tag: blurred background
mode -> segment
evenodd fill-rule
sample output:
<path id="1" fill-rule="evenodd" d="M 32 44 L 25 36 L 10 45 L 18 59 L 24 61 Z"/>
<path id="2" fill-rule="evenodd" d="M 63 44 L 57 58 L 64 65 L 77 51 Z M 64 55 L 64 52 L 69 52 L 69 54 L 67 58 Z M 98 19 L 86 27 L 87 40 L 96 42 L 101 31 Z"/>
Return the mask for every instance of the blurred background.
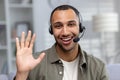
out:
<path id="1" fill-rule="evenodd" d="M 82 23 L 86 28 L 84 35 L 79 42 L 81 46 L 87 53 L 95 56 L 99 58 L 104 61 L 107 65 L 112 64 L 119 64 L 120 62 L 120 29 L 119 31 L 120 25 L 120 20 L 119 22 L 120 16 L 119 18 L 120 12 L 120 0 L 0 0 L 0 73 L 3 74 L 16 73 L 15 56 L 16 51 L 15 44 L 15 38 L 16 36 L 20 37 L 21 32 L 23 31 L 27 32 L 28 30 L 32 30 L 33 33 L 36 33 L 37 37 L 35 42 L 34 51 L 33 53 L 38 52 L 39 52 L 50 47 L 55 43 L 54 39 L 52 35 L 50 35 L 48 30 L 50 26 L 49 20 L 51 11 L 57 6 L 61 4 L 69 4 L 77 8 L 80 12 L 80 18 Z"/>

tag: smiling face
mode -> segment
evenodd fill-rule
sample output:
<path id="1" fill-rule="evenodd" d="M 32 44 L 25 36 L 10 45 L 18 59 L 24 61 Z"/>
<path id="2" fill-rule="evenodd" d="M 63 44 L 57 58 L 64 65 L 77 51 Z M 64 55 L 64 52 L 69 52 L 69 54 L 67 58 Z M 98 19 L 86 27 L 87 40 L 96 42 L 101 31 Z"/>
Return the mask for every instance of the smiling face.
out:
<path id="1" fill-rule="evenodd" d="M 74 49 L 75 49 L 75 48 L 77 45 L 77 43 L 74 43 L 73 40 L 75 37 L 79 35 L 79 19 L 78 17 L 72 9 L 69 9 L 65 10 L 56 10 L 53 14 L 51 20 L 52 27 L 53 33 L 55 39 L 57 44 L 57 48 L 58 48 L 64 51 L 70 51 Z"/>

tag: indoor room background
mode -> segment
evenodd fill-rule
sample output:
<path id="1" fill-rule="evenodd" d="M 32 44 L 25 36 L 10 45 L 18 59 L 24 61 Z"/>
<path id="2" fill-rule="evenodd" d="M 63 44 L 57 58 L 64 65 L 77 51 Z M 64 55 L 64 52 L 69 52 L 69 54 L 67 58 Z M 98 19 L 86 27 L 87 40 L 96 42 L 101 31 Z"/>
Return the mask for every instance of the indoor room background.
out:
<path id="1" fill-rule="evenodd" d="M 119 31 L 120 25 L 119 26 L 120 20 L 120 16 L 119 18 L 120 12 L 120 0 L 0 0 L 0 73 L 6 73 L 4 74 L 11 73 L 15 73 L 16 71 L 15 58 L 16 47 L 15 49 L 15 38 L 16 36 L 20 37 L 21 32 L 23 31 L 27 32 L 28 30 L 32 30 L 33 33 L 36 33 L 37 36 L 35 42 L 34 49 L 34 53 L 37 52 L 39 52 L 46 49 L 50 47 L 55 43 L 54 39 L 52 35 L 50 35 L 48 30 L 50 26 L 49 20 L 51 11 L 57 6 L 61 4 L 68 4 L 72 5 L 77 8 L 80 12 L 81 16 L 80 16 L 82 24 L 86 27 L 86 30 L 83 37 L 81 38 L 79 42 L 82 48 L 86 51 L 91 55 L 93 55 L 99 58 L 104 61 L 107 65 L 110 64 L 119 64 L 120 62 L 120 29 Z M 116 31 L 100 31 L 94 30 L 93 21 L 94 23 L 93 16 L 100 14 L 98 13 L 104 13 L 102 14 L 109 13 L 113 13 L 117 14 L 118 21 L 117 23 L 118 27 Z M 114 20 L 111 18 L 110 18 L 110 19 Z"/>

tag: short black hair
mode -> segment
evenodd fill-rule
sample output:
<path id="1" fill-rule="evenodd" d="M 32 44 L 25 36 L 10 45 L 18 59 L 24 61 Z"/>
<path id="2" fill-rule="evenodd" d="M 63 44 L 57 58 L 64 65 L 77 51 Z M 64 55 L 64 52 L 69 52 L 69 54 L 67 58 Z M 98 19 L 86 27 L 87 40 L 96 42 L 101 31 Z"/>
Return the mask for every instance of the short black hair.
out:
<path id="1" fill-rule="evenodd" d="M 79 21 L 80 21 L 79 15 L 79 11 L 74 7 L 70 5 L 61 5 L 57 7 L 51 12 L 50 19 L 50 24 L 52 20 L 53 13 L 58 10 L 65 10 L 72 9 L 78 17 Z"/>

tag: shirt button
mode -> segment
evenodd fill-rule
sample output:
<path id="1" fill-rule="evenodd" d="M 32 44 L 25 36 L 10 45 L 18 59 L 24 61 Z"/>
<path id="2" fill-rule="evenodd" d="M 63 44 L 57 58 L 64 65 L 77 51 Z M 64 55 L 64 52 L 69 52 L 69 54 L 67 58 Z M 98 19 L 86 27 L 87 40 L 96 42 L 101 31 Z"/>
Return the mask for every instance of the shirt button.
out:
<path id="1" fill-rule="evenodd" d="M 62 72 L 62 71 L 60 71 L 59 73 L 61 76 Z"/>
<path id="2" fill-rule="evenodd" d="M 59 63 L 62 63 L 60 60 Z"/>

